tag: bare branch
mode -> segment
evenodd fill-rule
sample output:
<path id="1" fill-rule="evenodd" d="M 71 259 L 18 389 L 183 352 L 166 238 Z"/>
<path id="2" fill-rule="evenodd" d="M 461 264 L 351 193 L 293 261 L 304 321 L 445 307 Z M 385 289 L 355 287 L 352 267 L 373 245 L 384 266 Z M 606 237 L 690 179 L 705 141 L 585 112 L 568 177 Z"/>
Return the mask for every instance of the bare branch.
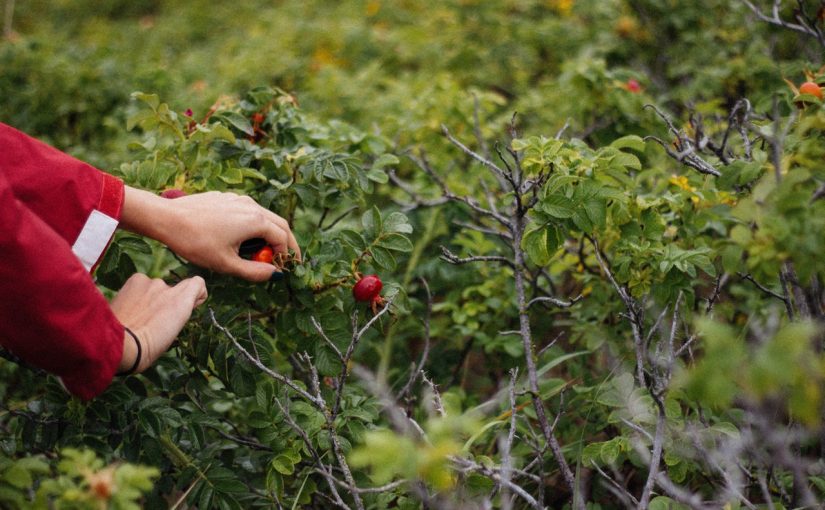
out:
<path id="1" fill-rule="evenodd" d="M 444 260 L 456 265 L 460 265 L 475 262 L 498 262 L 514 268 L 514 264 L 511 260 L 501 256 L 472 256 L 464 258 L 460 258 L 444 246 L 440 246 Z"/>
<path id="2" fill-rule="evenodd" d="M 764 13 L 749 0 L 741 0 L 756 16 L 759 20 L 790 30 L 795 31 L 813 37 L 819 41 L 820 45 L 825 46 L 825 39 L 821 30 L 817 26 L 812 26 L 797 16 L 798 23 L 794 23 L 781 19 L 779 12 L 779 1 L 775 1 L 770 16 Z"/>
<path id="3" fill-rule="evenodd" d="M 433 396 L 433 404 L 436 412 L 442 417 L 447 415 L 442 402 L 440 393 L 437 388 L 437 387 L 431 380 L 427 378 L 425 374 L 422 374 L 422 379 L 430 388 L 432 392 Z"/>
<path id="4" fill-rule="evenodd" d="M 345 364 L 346 363 L 343 354 L 337 346 L 328 337 L 320 324 L 314 315 L 310 317 L 312 323 L 316 330 L 319 334 L 324 340 L 334 351 L 341 362 Z"/>
<path id="5" fill-rule="evenodd" d="M 629 501 L 634 506 L 638 506 L 639 502 L 625 487 L 621 485 L 606 473 L 596 464 L 592 465 L 608 484 L 614 489 L 614 493 L 619 496 L 627 502 Z"/>
<path id="6" fill-rule="evenodd" d="M 453 145 L 459 148 L 463 152 L 477 161 L 490 170 L 491 170 L 494 175 L 503 179 L 507 179 L 505 172 L 493 162 L 470 149 L 452 135 L 447 127 L 443 123 L 441 127 L 443 133 Z"/>
<path id="7" fill-rule="evenodd" d="M 422 152 L 421 158 L 410 157 L 414 162 L 438 184 L 445 198 L 456 201 L 463 202 L 476 212 L 493 218 L 505 226 L 509 225 L 507 218 L 496 212 L 486 209 L 478 204 L 474 198 L 455 195 L 448 187 L 446 183 L 440 178 L 430 166 Z"/>
<path id="8" fill-rule="evenodd" d="M 569 308 L 582 299 L 583 296 L 581 294 L 569 301 L 564 301 L 553 297 L 545 296 L 536 297 L 529 301 L 526 305 L 528 309 L 533 305 L 539 303 L 550 303 L 558 307 L 563 308 Z"/>
<path id="9" fill-rule="evenodd" d="M 280 374 L 265 366 L 261 361 L 250 354 L 237 340 L 228 329 L 217 322 L 214 311 L 215 310 L 209 309 L 211 319 L 214 326 L 224 333 L 225 335 L 244 356 L 250 362 L 263 372 L 272 378 L 286 385 L 305 399 L 321 409 L 326 405 L 323 399 L 317 399 L 299 386 L 297 383 L 285 376 Z"/>
<path id="10" fill-rule="evenodd" d="M 404 209 L 412 209 L 419 206 L 428 207 L 432 207 L 442 205 L 449 202 L 449 198 L 445 196 L 440 197 L 437 199 L 426 199 L 420 196 L 411 185 L 407 183 L 398 177 L 394 169 L 391 169 L 387 171 L 388 178 L 399 188 L 410 196 L 415 203 L 411 205 L 406 205 Z"/>
<path id="11" fill-rule="evenodd" d="M 329 436 L 333 446 L 333 452 L 343 473 L 349 487 L 355 488 L 357 486 L 345 457 L 337 431 L 335 423 L 335 416 L 325 408 L 323 412 L 327 425 Z M 312 362 L 308 354 L 304 353 L 304 357 L 310 368 L 312 386 L 318 400 L 323 400 L 320 387 L 320 382 L 317 370 L 315 366 Z M 357 510 L 365 510 L 364 504 L 359 492 L 355 491 L 351 491 Z M 340 400 L 341 387 L 339 387 L 338 395 Z"/>
<path id="12" fill-rule="evenodd" d="M 353 487 L 342 481 L 332 478 L 336 484 L 352 493 L 369 494 L 388 492 L 404 485 L 408 483 L 408 481 L 404 479 L 394 481 L 381 486 L 364 488 L 357 487 Z M 319 474 L 324 475 L 324 472 L 316 469 Z"/>
<path id="13" fill-rule="evenodd" d="M 787 285 L 784 271 L 780 271 L 780 280 L 783 290 L 783 294 L 780 294 L 764 286 L 754 279 L 750 273 L 738 273 L 740 277 L 752 283 L 760 290 L 767 295 L 783 302 L 786 308 L 786 310 L 790 319 L 794 319 L 793 305 L 789 294 L 788 293 Z"/>
<path id="14" fill-rule="evenodd" d="M 665 409 L 662 401 L 656 401 L 657 405 L 658 413 L 652 452 L 649 464 L 649 470 L 648 477 L 639 500 L 638 507 L 639 510 L 647 510 L 659 471 L 659 466 L 661 462 L 663 453 L 664 431 L 666 420 Z"/>
<path id="15" fill-rule="evenodd" d="M 692 493 L 676 484 L 663 472 L 659 472 L 656 476 L 656 484 L 660 487 L 673 499 L 690 507 L 695 510 L 711 510 L 711 507 L 706 506 L 699 495 Z"/>
<path id="16" fill-rule="evenodd" d="M 425 290 L 427 297 L 427 306 L 424 321 L 424 347 L 418 365 L 414 367 L 407 382 L 402 390 L 397 394 L 396 399 L 400 400 L 407 395 L 419 377 L 423 372 L 423 368 L 428 358 L 430 347 L 430 322 L 433 304 L 433 300 L 427 280 L 422 277 L 420 280 Z"/>
<path id="17" fill-rule="evenodd" d="M 676 139 L 675 143 L 678 152 L 671 149 L 670 144 L 666 143 L 659 138 L 654 136 L 647 136 L 644 140 L 653 140 L 663 147 L 669 156 L 681 163 L 693 168 L 701 173 L 718 177 L 722 174 L 712 165 L 699 156 L 696 152 L 694 143 L 686 135 L 683 131 L 677 129 L 667 115 L 665 114 L 654 105 L 646 103 L 645 108 L 649 108 L 655 111 L 658 116 L 664 121 L 671 133 Z"/>
<path id="18" fill-rule="evenodd" d="M 509 487 L 507 484 L 511 478 L 513 465 L 511 452 L 516 430 L 516 420 L 517 410 L 515 392 L 515 386 L 518 373 L 518 368 L 513 368 L 510 372 L 509 397 L 510 411 L 510 426 L 506 438 L 499 441 L 501 453 L 501 476 L 503 481 L 502 486 L 502 494 L 501 499 L 503 510 L 511 510 L 511 501 L 508 493 Z"/>
<path id="19" fill-rule="evenodd" d="M 543 510 L 543 506 L 540 505 L 536 499 L 520 486 L 509 480 L 504 479 L 500 473 L 501 472 L 479 464 L 471 460 L 453 456 L 451 459 L 453 463 L 468 471 L 473 471 L 482 474 L 497 483 L 508 488 L 517 494 L 530 506 L 538 510 Z"/>

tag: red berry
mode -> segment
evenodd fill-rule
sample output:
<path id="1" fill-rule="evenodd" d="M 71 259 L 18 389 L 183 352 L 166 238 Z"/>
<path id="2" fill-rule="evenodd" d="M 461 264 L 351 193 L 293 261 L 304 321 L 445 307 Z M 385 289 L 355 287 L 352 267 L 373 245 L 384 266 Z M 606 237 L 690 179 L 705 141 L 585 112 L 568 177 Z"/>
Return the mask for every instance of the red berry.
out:
<path id="1" fill-rule="evenodd" d="M 641 92 L 641 86 L 639 82 L 634 79 L 630 79 L 626 82 L 626 86 L 627 90 L 633 93 L 637 93 Z"/>
<path id="2" fill-rule="evenodd" d="M 266 246 L 262 248 L 252 256 L 252 260 L 259 262 L 267 263 L 271 264 L 273 260 L 274 254 L 272 247 Z"/>
<path id="3" fill-rule="evenodd" d="M 353 287 L 352 292 L 356 301 L 365 302 L 369 302 L 374 300 L 378 297 L 383 285 L 380 279 L 377 275 L 368 275 L 360 279 Z"/>
<path id="4" fill-rule="evenodd" d="M 822 88 L 817 84 L 813 82 L 808 81 L 800 85 L 799 90 L 799 94 L 806 94 L 814 96 L 822 100 L 823 96 Z"/>
<path id="5" fill-rule="evenodd" d="M 263 114 L 261 113 L 254 113 L 252 117 L 253 122 L 257 125 L 259 125 L 263 122 L 265 118 Z"/>
<path id="6" fill-rule="evenodd" d="M 174 189 L 167 189 L 160 193 L 160 196 L 164 198 L 171 199 L 187 196 L 187 193 L 182 190 L 172 188 Z"/>

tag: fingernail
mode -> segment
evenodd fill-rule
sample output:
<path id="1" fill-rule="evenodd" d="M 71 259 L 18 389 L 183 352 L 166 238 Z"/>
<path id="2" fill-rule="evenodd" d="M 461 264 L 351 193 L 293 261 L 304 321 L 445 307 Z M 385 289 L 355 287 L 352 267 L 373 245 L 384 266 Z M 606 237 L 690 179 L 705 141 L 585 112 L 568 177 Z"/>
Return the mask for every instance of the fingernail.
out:
<path id="1" fill-rule="evenodd" d="M 284 276 L 283 272 L 275 271 L 274 271 L 271 276 L 269 280 L 269 281 L 273 282 L 277 282 L 283 280 Z"/>

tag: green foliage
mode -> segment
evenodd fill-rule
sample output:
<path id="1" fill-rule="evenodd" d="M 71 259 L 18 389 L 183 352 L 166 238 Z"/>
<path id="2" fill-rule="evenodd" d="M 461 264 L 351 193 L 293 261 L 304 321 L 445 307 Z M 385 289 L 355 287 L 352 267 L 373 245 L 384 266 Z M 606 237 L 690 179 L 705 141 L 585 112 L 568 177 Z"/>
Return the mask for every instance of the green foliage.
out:
<path id="1" fill-rule="evenodd" d="M 157 243 L 119 232 L 95 276 L 109 296 L 136 270 L 171 282 L 196 273 L 206 279 L 211 299 L 185 328 L 173 350 L 142 376 L 115 381 L 104 395 L 87 404 L 68 398 L 55 380 L 2 361 L 0 365 L 0 507 L 98 508 L 91 482 L 112 480 L 111 508 L 167 508 L 179 501 L 190 508 L 330 508 L 338 489 L 346 506 L 357 506 L 355 495 L 329 481 L 320 466 L 329 466 L 338 482 L 368 488 L 391 483 L 389 490 L 359 493 L 365 508 L 417 508 L 426 497 L 431 506 L 505 505 L 501 471 L 514 467 L 513 481 L 550 509 L 576 506 L 533 404 L 528 360 L 536 366 L 536 385 L 563 457 L 578 477 L 594 480 L 579 497 L 592 509 L 621 505 L 597 468 L 621 481 L 635 499 L 644 488 L 657 431 L 661 432 L 661 469 L 673 483 L 711 505 L 790 508 L 804 486 L 819 500 L 825 495 L 818 438 L 823 428 L 822 280 L 825 245 L 825 109 L 814 96 L 800 96 L 786 84 L 821 78 L 822 50 L 815 39 L 760 22 L 741 1 L 580 0 L 263 2 L 61 2 L 17 2 L 12 35 L 0 43 L 0 119 L 110 171 L 131 185 L 149 190 L 228 191 L 249 196 L 290 221 L 305 257 L 289 261 L 282 283 L 255 285 L 196 268 Z M 390 308 L 353 343 L 353 335 L 378 313 L 354 302 L 350 289 L 361 274 L 380 274 Z M 765 430 L 786 431 L 796 456 L 813 460 L 799 472 L 781 458 Z M 686 508 L 659 480 L 648 508 Z M 794 19 L 796 7 L 815 14 L 818 2 L 782 2 L 782 19 Z M 520 195 L 492 166 L 523 176 Z M 718 172 L 718 178 L 690 167 L 694 155 Z M 474 263 L 451 266 L 438 255 L 451 252 Z M 241 349 L 293 384 L 266 375 Z M 459 149 L 440 133 L 443 124 L 464 145 Z M 737 454 L 733 471 L 718 452 Z M 511 506 L 526 508 L 529 500 L 516 493 Z M 425 351 L 424 373 L 409 378 Z M 510 406 L 508 372 L 517 367 Z M 445 189 L 466 201 L 445 200 Z M 399 419 L 401 411 L 422 428 Z M 377 379 L 358 375 L 365 366 Z"/>

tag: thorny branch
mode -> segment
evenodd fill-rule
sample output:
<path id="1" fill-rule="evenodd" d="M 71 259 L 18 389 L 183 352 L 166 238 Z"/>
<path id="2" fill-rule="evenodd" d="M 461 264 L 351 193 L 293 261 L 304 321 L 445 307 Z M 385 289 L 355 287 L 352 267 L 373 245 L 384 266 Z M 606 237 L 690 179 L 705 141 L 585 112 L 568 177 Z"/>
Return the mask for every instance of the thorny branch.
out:
<path id="1" fill-rule="evenodd" d="M 565 458 L 552 426 L 549 422 L 539 390 L 534 346 L 528 310 L 530 306 L 526 297 L 528 277 L 525 256 L 521 243 L 525 232 L 527 211 L 537 203 L 536 190 L 544 183 L 545 174 L 525 186 L 519 155 L 508 147 L 509 158 L 504 155 L 497 145 L 496 150 L 505 168 L 501 167 L 469 148 L 451 134 L 447 128 L 442 129 L 448 140 L 465 154 L 483 165 L 502 185 L 507 184 L 510 189 L 501 189 L 502 193 L 513 193 L 513 200 L 507 211 L 500 211 L 492 206 L 484 208 L 473 199 L 454 195 L 423 157 L 417 161 L 419 167 L 426 172 L 441 189 L 444 196 L 451 200 L 465 203 L 478 214 L 495 219 L 509 231 L 513 258 L 495 256 L 473 257 L 461 259 L 444 248 L 444 258 L 453 263 L 463 263 L 479 261 L 504 263 L 513 269 L 519 313 L 519 332 L 524 347 L 528 388 L 542 434 L 558 465 L 563 479 L 571 494 L 577 493 L 575 477 Z M 579 498 L 574 498 L 574 505 L 579 509 L 585 507 Z M 552 302 L 552 298 L 530 301 L 530 305 L 543 301 Z M 515 137 L 515 127 L 511 122 L 511 136 Z M 568 303 L 558 300 L 563 305 L 556 304 L 562 307 Z M 532 190 L 530 198 L 524 196 Z"/>
<path id="2" fill-rule="evenodd" d="M 414 365 L 407 382 L 403 388 L 397 395 L 396 399 L 401 400 L 407 396 L 419 377 L 423 376 L 423 369 L 428 359 L 430 348 L 430 321 L 432 313 L 433 303 L 433 298 L 428 284 L 425 278 L 421 278 L 420 280 L 425 290 L 427 298 L 427 304 L 426 313 L 424 319 L 424 347 L 422 351 L 420 359 L 417 365 Z"/>
<path id="3" fill-rule="evenodd" d="M 325 480 L 333 497 L 332 502 L 341 508 L 349 508 L 337 491 L 336 486 L 346 487 L 358 510 L 364 510 L 364 504 L 360 494 L 367 492 L 378 492 L 392 490 L 398 484 L 389 484 L 381 488 L 364 489 L 358 487 L 347 462 L 335 422 L 340 409 L 342 396 L 348 373 L 348 367 L 357 346 L 363 337 L 391 307 L 393 299 L 388 299 L 382 308 L 362 326 L 358 327 L 357 313 L 352 316 L 352 333 L 349 344 L 344 352 L 330 339 L 319 322 L 315 317 L 310 317 L 313 325 L 321 338 L 333 349 L 342 365 L 342 371 L 338 377 L 332 407 L 328 403 L 321 391 L 320 380 L 317 369 L 309 355 L 305 353 L 298 356 L 299 360 L 308 367 L 311 393 L 300 387 L 295 381 L 265 366 L 258 356 L 247 351 L 229 330 L 218 322 L 213 309 L 209 310 L 211 320 L 214 326 L 222 332 L 242 355 L 259 370 L 287 387 L 312 404 L 323 413 L 332 446 L 332 450 L 345 481 L 335 479 L 332 468 L 323 462 L 322 457 L 314 448 L 307 434 L 290 415 L 288 401 L 282 402 L 279 397 L 274 400 L 289 426 L 298 434 L 316 464 L 316 470 Z"/>
<path id="4" fill-rule="evenodd" d="M 766 14 L 749 0 L 741 0 L 756 16 L 759 20 L 813 37 L 825 48 L 825 35 L 822 30 L 817 24 L 815 17 L 809 16 L 800 1 L 798 4 L 800 8 L 795 10 L 795 17 L 796 23 L 782 19 L 779 12 L 783 0 L 774 0 L 770 14 Z"/>
<path id="5" fill-rule="evenodd" d="M 659 138 L 651 135 L 644 138 L 647 140 L 652 140 L 659 144 L 672 158 L 702 173 L 718 177 L 722 175 L 715 167 L 703 159 L 698 153 L 697 148 L 693 141 L 688 137 L 684 131 L 676 128 L 671 120 L 660 110 L 655 105 L 647 104 L 644 108 L 649 108 L 655 111 L 658 116 L 664 121 L 674 138 L 672 145 L 665 142 Z"/>

